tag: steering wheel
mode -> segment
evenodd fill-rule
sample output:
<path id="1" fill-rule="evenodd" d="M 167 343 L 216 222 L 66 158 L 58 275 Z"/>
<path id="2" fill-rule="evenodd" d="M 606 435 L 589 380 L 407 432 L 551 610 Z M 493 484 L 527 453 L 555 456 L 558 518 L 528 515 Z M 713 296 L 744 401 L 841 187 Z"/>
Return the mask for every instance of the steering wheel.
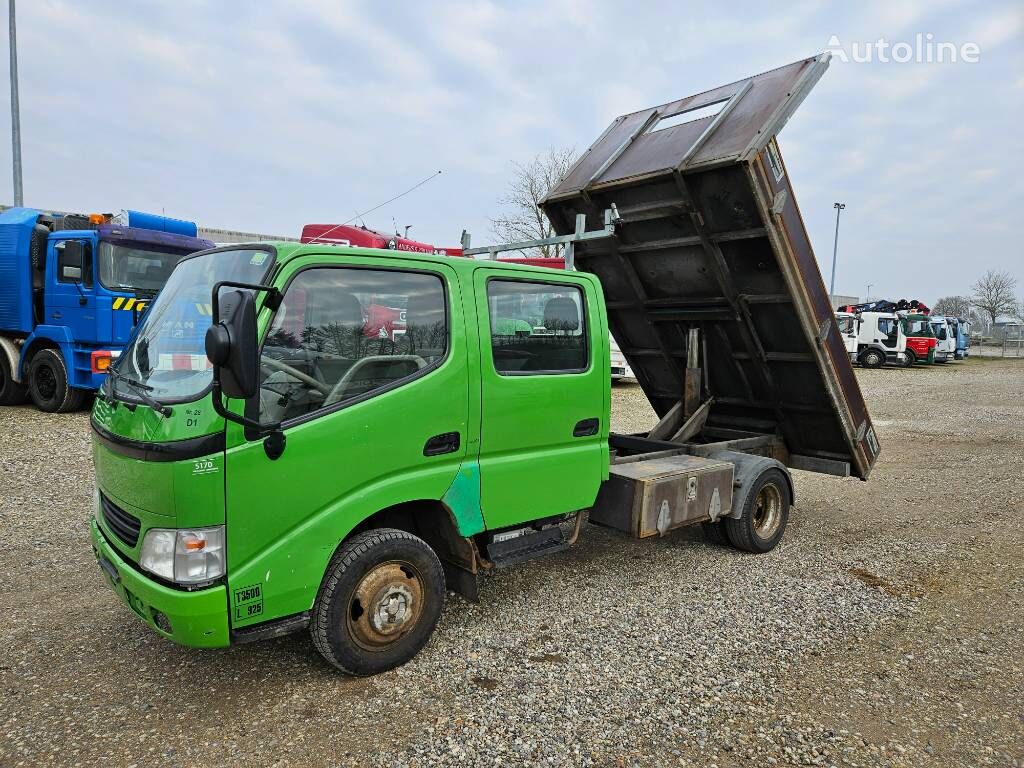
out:
<path id="1" fill-rule="evenodd" d="M 329 395 L 333 390 L 330 386 L 287 364 L 272 358 L 266 357 L 261 357 L 261 365 L 266 367 L 283 373 L 309 386 L 325 395 Z"/>
<path id="2" fill-rule="evenodd" d="M 418 355 L 384 355 L 368 356 L 360 359 L 348 369 L 330 391 L 324 401 L 324 407 L 339 402 L 344 399 L 346 393 L 356 379 L 356 374 L 366 367 L 381 362 L 414 362 L 418 370 L 427 367 L 426 361 Z"/>

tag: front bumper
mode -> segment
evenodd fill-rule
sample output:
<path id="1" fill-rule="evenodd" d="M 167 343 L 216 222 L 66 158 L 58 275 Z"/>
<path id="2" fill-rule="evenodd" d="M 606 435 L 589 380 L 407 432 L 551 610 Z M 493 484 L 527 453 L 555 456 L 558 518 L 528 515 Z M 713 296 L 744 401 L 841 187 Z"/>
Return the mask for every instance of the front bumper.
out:
<path id="1" fill-rule="evenodd" d="M 224 647 L 230 644 L 226 588 L 222 585 L 189 592 L 167 587 L 141 574 L 128 564 L 108 542 L 93 518 L 90 522 L 93 551 L 108 582 L 120 598 L 147 626 L 160 635 L 182 645 L 194 647 Z M 157 614 L 163 614 L 170 625 L 170 632 L 157 625 Z"/>

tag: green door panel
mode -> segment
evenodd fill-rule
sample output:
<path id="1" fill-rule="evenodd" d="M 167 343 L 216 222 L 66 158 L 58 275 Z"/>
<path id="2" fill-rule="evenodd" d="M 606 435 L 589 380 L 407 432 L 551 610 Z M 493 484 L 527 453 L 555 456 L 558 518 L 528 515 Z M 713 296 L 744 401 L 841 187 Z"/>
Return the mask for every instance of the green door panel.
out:
<path id="1" fill-rule="evenodd" d="M 477 450 L 473 430 L 478 431 L 478 414 L 471 417 L 468 361 L 477 359 L 467 343 L 462 296 L 454 269 L 432 265 L 428 270 L 443 278 L 448 290 L 450 337 L 447 355 L 439 366 L 416 378 L 338 410 L 319 413 L 284 429 L 286 448 L 278 460 L 269 460 L 261 440 L 245 441 L 240 426 L 229 425 L 226 460 L 229 586 L 232 624 L 236 627 L 310 610 L 333 552 L 356 525 L 377 511 L 401 503 L 423 499 L 440 500 L 452 492 L 468 452 Z M 435 456 L 424 456 L 424 447 L 430 437 L 456 431 L 461 437 L 459 450 Z M 423 263 L 408 264 L 397 258 L 353 257 L 353 264 L 424 270 Z M 463 493 L 457 514 L 461 525 L 473 525 L 472 498 Z"/>
<path id="2" fill-rule="evenodd" d="M 608 332 L 599 285 L 589 276 L 573 273 L 554 273 L 551 277 L 532 271 L 515 272 L 482 267 L 475 272 L 474 287 L 480 350 L 481 404 L 481 436 L 479 452 L 482 514 L 489 530 L 554 515 L 572 512 L 592 506 L 602 481 L 607 478 L 610 383 Z M 582 288 L 584 297 L 585 334 L 588 341 L 589 366 L 579 373 L 501 375 L 497 372 L 491 342 L 491 322 L 487 291 L 488 279 L 565 283 Z M 494 325 L 498 334 L 530 333 L 531 323 L 518 318 L 496 317 Z M 580 421 L 597 418 L 600 424 L 595 435 L 574 438 L 573 429 Z"/>

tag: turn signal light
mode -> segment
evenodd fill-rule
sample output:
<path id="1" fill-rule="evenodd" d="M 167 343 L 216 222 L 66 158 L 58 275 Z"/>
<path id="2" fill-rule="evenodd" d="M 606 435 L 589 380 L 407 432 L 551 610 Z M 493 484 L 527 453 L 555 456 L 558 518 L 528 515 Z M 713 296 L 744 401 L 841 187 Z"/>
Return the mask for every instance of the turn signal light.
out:
<path id="1" fill-rule="evenodd" d="M 207 543 L 206 539 L 193 535 L 187 535 L 182 537 L 182 542 L 186 551 L 201 551 L 205 549 Z"/>
<path id="2" fill-rule="evenodd" d="M 91 353 L 91 369 L 92 373 L 106 373 L 112 363 L 113 355 L 111 351 L 98 350 Z"/>

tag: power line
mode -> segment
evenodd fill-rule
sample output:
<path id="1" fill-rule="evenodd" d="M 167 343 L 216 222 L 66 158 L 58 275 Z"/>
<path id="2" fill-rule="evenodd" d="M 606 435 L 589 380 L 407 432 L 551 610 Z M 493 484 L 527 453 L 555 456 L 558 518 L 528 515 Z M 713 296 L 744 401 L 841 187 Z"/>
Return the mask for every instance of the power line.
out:
<path id="1" fill-rule="evenodd" d="M 367 210 L 357 214 L 341 224 L 335 225 L 329 229 L 313 238 L 309 242 L 311 243 L 325 237 L 335 230 L 365 216 L 394 201 L 401 198 L 427 183 L 443 172 L 439 170 L 430 175 L 403 192 Z"/>

